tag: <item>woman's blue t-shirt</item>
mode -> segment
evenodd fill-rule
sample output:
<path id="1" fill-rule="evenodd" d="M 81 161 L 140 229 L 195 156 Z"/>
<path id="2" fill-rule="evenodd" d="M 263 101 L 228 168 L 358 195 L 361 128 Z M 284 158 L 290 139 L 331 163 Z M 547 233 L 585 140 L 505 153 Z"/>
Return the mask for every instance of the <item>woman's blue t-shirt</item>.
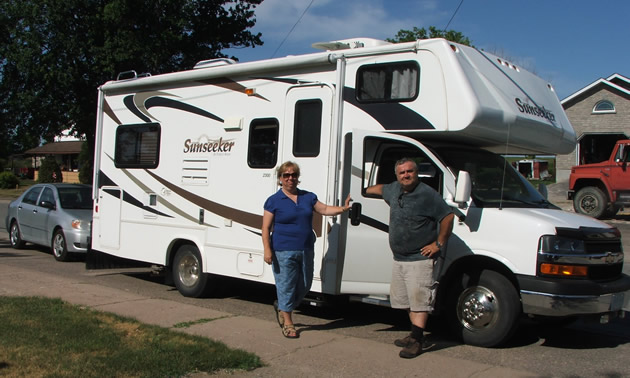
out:
<path id="1" fill-rule="evenodd" d="M 281 188 L 264 202 L 264 210 L 268 211 L 274 215 L 273 225 L 271 239 L 272 249 L 276 251 L 291 250 L 303 250 L 312 248 L 315 241 L 315 237 L 312 228 L 313 209 L 318 200 L 316 195 L 310 192 L 298 189 L 297 204 L 284 194 Z"/>

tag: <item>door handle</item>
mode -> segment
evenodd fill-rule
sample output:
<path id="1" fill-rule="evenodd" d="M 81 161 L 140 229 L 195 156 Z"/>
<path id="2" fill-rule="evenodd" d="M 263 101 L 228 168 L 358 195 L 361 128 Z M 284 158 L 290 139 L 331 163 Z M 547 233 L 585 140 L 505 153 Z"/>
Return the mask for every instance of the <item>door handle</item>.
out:
<path id="1" fill-rule="evenodd" d="M 356 226 L 360 225 L 360 219 L 362 207 L 361 203 L 354 202 L 352 206 L 350 212 L 350 217 L 349 215 L 351 225 Z"/>

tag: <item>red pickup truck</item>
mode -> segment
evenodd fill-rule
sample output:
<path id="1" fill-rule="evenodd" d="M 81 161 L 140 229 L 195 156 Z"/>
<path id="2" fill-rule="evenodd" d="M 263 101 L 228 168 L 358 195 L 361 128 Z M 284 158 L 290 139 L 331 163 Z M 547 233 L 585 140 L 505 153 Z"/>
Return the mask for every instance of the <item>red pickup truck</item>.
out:
<path id="1" fill-rule="evenodd" d="M 594 217 L 599 219 L 614 216 L 622 207 L 630 205 L 630 140 L 626 139 L 617 141 L 608 160 L 597 163 L 580 165 L 572 167 L 569 182 L 568 200 L 573 200 L 573 205 L 576 212 Z"/>

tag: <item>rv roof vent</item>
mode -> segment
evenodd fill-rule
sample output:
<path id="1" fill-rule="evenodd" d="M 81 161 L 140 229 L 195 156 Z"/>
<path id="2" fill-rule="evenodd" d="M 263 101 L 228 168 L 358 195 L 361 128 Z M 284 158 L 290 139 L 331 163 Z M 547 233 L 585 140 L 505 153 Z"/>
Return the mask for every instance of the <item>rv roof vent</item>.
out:
<path id="1" fill-rule="evenodd" d="M 390 44 L 391 43 L 386 41 L 370 38 L 353 38 L 349 39 L 327 42 L 320 42 L 312 44 L 313 48 L 325 50 L 337 50 L 350 49 L 381 46 Z"/>
<path id="2" fill-rule="evenodd" d="M 226 58 L 218 58 L 214 59 L 204 60 L 199 62 L 193 67 L 194 69 L 207 68 L 226 65 L 233 64 L 237 63 L 234 60 Z"/>

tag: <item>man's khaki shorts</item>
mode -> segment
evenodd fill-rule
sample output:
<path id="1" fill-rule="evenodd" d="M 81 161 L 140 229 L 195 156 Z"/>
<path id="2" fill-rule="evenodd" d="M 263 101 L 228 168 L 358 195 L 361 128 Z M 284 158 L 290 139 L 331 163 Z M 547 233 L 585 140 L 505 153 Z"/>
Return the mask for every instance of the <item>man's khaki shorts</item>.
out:
<path id="1" fill-rule="evenodd" d="M 433 311 L 437 286 L 437 282 L 433 280 L 433 269 L 436 259 L 429 259 L 417 261 L 393 261 L 392 276 L 390 291 L 390 301 L 392 308 L 403 309 L 409 309 L 413 312 L 429 312 Z"/>

